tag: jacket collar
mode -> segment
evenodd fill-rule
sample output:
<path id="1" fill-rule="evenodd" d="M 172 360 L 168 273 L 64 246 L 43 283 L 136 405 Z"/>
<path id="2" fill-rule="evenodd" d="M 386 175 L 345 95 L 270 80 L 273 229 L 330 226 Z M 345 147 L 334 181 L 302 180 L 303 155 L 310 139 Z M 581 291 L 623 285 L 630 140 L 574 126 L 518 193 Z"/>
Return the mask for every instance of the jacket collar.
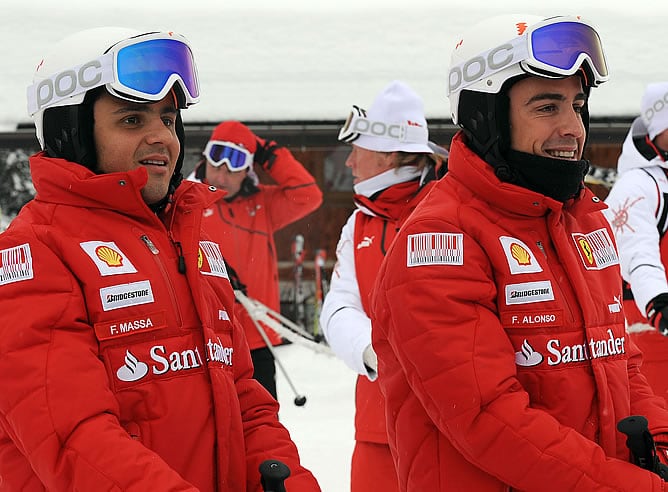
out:
<path id="1" fill-rule="evenodd" d="M 448 172 L 444 179 L 455 179 L 477 196 L 482 198 L 490 206 L 516 214 L 528 216 L 542 216 L 551 211 L 561 213 L 564 209 L 571 210 L 577 209 L 581 212 L 602 210 L 607 207 L 586 186 L 576 198 L 563 203 L 541 194 L 516 185 L 501 181 L 497 178 L 491 165 L 484 161 L 466 145 L 464 134 L 460 131 L 453 138 L 450 150 L 448 165 Z"/>

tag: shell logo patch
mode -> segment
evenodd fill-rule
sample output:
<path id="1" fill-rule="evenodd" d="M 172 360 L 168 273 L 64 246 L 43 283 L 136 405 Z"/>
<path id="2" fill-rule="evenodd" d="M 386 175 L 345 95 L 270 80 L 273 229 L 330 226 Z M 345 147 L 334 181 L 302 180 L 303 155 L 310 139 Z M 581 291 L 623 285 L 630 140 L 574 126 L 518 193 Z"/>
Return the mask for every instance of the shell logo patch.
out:
<path id="1" fill-rule="evenodd" d="M 601 270 L 610 266 L 619 264 L 619 259 L 613 243 L 606 229 L 604 228 L 585 234 L 579 233 L 573 233 L 572 237 L 584 266 L 588 270 Z"/>
<path id="2" fill-rule="evenodd" d="M 516 238 L 507 236 L 500 236 L 499 239 L 503 248 L 511 274 L 534 273 L 543 272 L 542 268 L 526 243 Z"/>
<path id="3" fill-rule="evenodd" d="M 123 259 L 119 252 L 107 246 L 101 246 L 95 250 L 97 257 L 111 267 L 115 267 L 122 266 Z"/>
<path id="4" fill-rule="evenodd" d="M 198 260 L 198 268 L 203 275 L 210 275 L 229 279 L 224 259 L 219 246 L 217 243 L 210 241 L 199 241 Z"/>
<path id="5" fill-rule="evenodd" d="M 114 242 L 92 241 L 79 243 L 81 247 L 92 260 L 98 269 L 101 275 L 105 276 L 130 273 L 137 273 L 136 269 L 130 260 Z"/>
<path id="6" fill-rule="evenodd" d="M 531 264 L 531 256 L 529 252 L 523 247 L 516 243 L 513 243 L 510 248 L 510 252 L 512 257 L 517 261 L 519 265 L 524 266 Z"/>

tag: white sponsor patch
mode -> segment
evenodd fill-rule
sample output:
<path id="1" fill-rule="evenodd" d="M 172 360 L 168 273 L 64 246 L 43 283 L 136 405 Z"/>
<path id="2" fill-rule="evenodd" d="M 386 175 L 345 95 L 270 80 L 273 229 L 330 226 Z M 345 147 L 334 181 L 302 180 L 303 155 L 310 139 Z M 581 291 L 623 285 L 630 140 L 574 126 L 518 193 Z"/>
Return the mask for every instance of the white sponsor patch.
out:
<path id="1" fill-rule="evenodd" d="M 554 300 L 554 296 L 550 280 L 540 281 L 515 284 L 509 284 L 505 286 L 506 305 L 511 305 L 524 304 Z"/>
<path id="2" fill-rule="evenodd" d="M 109 311 L 130 306 L 145 304 L 154 302 L 154 299 L 150 282 L 149 280 L 117 285 L 100 289 L 100 294 L 102 305 L 104 311 Z"/>
<path id="3" fill-rule="evenodd" d="M 129 273 L 136 273 L 137 270 L 127 257 L 114 242 L 92 241 L 88 241 L 79 244 L 82 248 L 94 262 L 102 276 L 106 276 Z"/>
<path id="4" fill-rule="evenodd" d="M 463 234 L 459 233 L 421 233 L 417 234 L 408 235 L 407 240 L 407 267 L 433 265 L 463 265 Z"/>
<path id="5" fill-rule="evenodd" d="M 33 269 L 31 251 L 28 243 L 2 250 L 0 250 L 0 285 L 4 285 L 15 282 L 32 279 L 34 274 Z"/>
<path id="6" fill-rule="evenodd" d="M 573 233 L 572 237 L 584 265 L 587 270 L 600 270 L 619 263 L 617 252 L 609 235 L 607 230 L 603 228 L 586 234 L 577 233 Z"/>
<path id="7" fill-rule="evenodd" d="M 510 274 L 535 273 L 543 271 L 529 247 L 522 241 L 516 238 L 505 236 L 500 236 L 499 239 L 502 245 L 510 270 Z"/>
<path id="8" fill-rule="evenodd" d="M 199 241 L 200 248 L 200 252 L 205 258 L 200 257 L 200 263 L 199 267 L 202 274 L 220 277 L 229 279 L 222 253 L 218 244 L 210 241 Z M 204 263 L 203 259 L 206 259 L 207 267 Z"/>

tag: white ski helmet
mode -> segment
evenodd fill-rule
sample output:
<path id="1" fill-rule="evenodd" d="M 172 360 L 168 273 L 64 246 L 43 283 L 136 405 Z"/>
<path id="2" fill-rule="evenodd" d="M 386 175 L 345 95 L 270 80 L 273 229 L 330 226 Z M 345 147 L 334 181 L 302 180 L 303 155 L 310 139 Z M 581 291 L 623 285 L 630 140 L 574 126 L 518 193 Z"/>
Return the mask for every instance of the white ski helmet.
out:
<path id="1" fill-rule="evenodd" d="M 564 78 L 577 74 L 581 76 L 583 88 L 586 93 L 608 79 L 608 70 L 600 38 L 594 27 L 579 17 L 565 16 L 546 18 L 534 15 L 511 14 L 493 17 L 476 24 L 464 33 L 457 43 L 452 53 L 448 79 L 448 94 L 453 122 L 463 128 L 469 147 L 496 169 L 507 166 L 506 155 L 510 147 L 509 112 L 508 91 L 513 84 L 524 77 L 533 76 L 549 78 Z M 589 123 L 588 103 L 582 107 L 582 120 L 588 132 Z"/>
<path id="2" fill-rule="evenodd" d="M 154 102 L 162 100 L 173 88 L 180 110 L 199 101 L 199 89 L 195 63 L 190 46 L 183 36 L 170 32 L 145 32 L 119 27 L 101 27 L 86 30 L 73 34 L 56 43 L 38 65 L 32 84 L 27 90 L 28 111 L 35 123 L 37 137 L 43 150 L 53 157 L 60 157 L 93 168 L 96 164 L 92 129 L 93 123 L 91 94 L 103 87 L 114 96 L 136 102 Z M 179 114 L 177 121 L 177 131 L 182 147 L 177 168 L 179 175 L 183 156 L 183 126 Z"/>
<path id="3" fill-rule="evenodd" d="M 463 90 L 495 94 L 499 92 L 509 80 L 525 74 L 549 78 L 564 78 L 575 74 L 582 68 L 585 72 L 585 86 L 594 88 L 608 79 L 608 70 L 600 38 L 595 28 L 580 17 L 564 16 L 545 18 L 536 15 L 516 14 L 507 14 L 490 18 L 475 25 L 462 35 L 452 52 L 448 80 L 448 94 L 453 122 L 459 124 L 459 99 Z"/>

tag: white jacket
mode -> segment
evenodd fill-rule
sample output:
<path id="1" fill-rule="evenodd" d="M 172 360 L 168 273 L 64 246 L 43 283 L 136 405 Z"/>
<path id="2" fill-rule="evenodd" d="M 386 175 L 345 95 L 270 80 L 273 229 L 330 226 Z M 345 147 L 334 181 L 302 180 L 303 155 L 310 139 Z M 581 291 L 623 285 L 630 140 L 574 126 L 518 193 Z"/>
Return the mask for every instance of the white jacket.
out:
<path id="1" fill-rule="evenodd" d="M 647 129 L 639 116 L 634 121 L 623 145 L 622 152 L 618 160 L 618 177 L 605 202 L 609 207 L 604 213 L 612 225 L 618 245 L 623 279 L 630 284 L 636 304 L 641 313 L 646 313 L 647 303 L 657 295 L 668 291 L 665 267 L 662 263 L 660 252 L 660 242 L 668 227 L 668 204 L 665 199 L 668 195 L 668 164 L 656 155 L 652 156 L 647 152 L 644 156 L 639 149 L 643 144 L 637 144 L 633 139 L 643 139 L 647 134 Z"/>

